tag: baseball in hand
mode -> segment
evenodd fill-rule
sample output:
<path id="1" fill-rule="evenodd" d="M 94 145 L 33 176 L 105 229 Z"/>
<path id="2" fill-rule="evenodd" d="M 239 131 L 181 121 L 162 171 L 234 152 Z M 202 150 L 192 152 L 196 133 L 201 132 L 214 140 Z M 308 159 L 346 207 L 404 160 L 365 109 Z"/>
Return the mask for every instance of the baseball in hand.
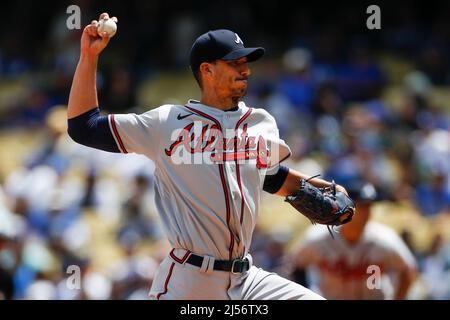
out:
<path id="1" fill-rule="evenodd" d="M 106 32 L 107 36 L 111 38 L 112 37 L 114 36 L 117 30 L 117 25 L 114 19 L 112 18 L 108 18 L 110 19 L 100 19 L 99 23 L 98 21 L 97 31 L 100 36 L 104 32 Z"/>

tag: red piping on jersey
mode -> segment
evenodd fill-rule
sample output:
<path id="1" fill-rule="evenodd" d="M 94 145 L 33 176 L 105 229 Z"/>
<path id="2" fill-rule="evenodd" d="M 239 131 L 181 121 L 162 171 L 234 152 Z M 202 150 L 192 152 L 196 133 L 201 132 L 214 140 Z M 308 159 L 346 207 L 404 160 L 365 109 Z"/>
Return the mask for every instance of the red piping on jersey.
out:
<path id="1" fill-rule="evenodd" d="M 245 119 L 249 116 L 252 111 L 252 108 L 248 108 L 250 109 L 241 117 L 237 123 L 235 128 L 238 129 L 239 127 Z"/>
<path id="2" fill-rule="evenodd" d="M 282 162 L 291 156 L 291 153 L 288 154 L 288 155 L 279 161 L 277 162 L 280 163 Z"/>
<path id="3" fill-rule="evenodd" d="M 230 209 L 228 192 L 226 188 L 226 183 L 224 175 L 224 171 L 223 164 L 219 163 L 221 164 L 218 164 L 219 168 L 219 171 L 222 184 L 225 196 L 226 204 L 226 212 L 227 212 L 226 216 L 227 224 L 230 234 L 229 258 L 230 261 L 232 259 L 232 255 L 234 244 L 234 237 L 232 231 L 230 227 L 230 216 L 231 218 Z"/>
<path id="4" fill-rule="evenodd" d="M 121 148 L 122 153 L 128 153 L 128 152 L 125 147 L 123 143 L 116 127 L 115 121 L 114 118 L 114 114 L 111 114 L 110 116 L 110 120 L 111 126 L 113 130 L 113 133 L 116 138 L 117 141 L 119 145 L 120 150 Z"/>
<path id="5" fill-rule="evenodd" d="M 223 164 L 219 163 L 218 165 L 219 169 L 219 172 L 224 193 L 226 205 L 226 214 L 227 226 L 229 230 L 230 236 L 229 256 L 229 260 L 233 259 L 232 258 L 232 254 L 234 245 L 234 236 L 232 231 L 230 227 L 230 221 L 231 215 L 230 210 L 229 197 L 225 177 Z M 195 109 L 191 107 L 185 106 L 186 108 L 195 113 L 214 122 L 217 126 L 219 130 L 223 133 L 220 122 L 211 116 L 205 113 Z M 225 144 L 225 137 L 224 139 L 224 146 Z"/>
<path id="6" fill-rule="evenodd" d="M 188 249 L 184 256 L 180 259 L 177 257 L 176 257 L 174 253 L 173 253 L 175 249 L 172 249 L 172 251 L 170 253 L 171 258 L 177 262 L 181 264 L 183 264 L 187 259 L 191 252 Z"/>
<path id="7" fill-rule="evenodd" d="M 157 300 L 159 300 L 161 296 L 162 295 L 166 294 L 168 290 L 168 284 L 170 279 L 172 275 L 173 269 L 175 265 L 173 262 L 170 268 L 169 272 L 166 278 L 164 286 L 164 291 L 161 293 L 157 294 Z"/>
<path id="8" fill-rule="evenodd" d="M 244 205 L 245 201 L 242 187 L 239 164 L 237 159 L 235 160 L 236 168 L 236 172 L 238 185 L 241 197 L 241 202 L 240 219 L 240 223 L 242 226 L 243 221 Z M 236 135 L 241 124 L 250 114 L 252 112 L 252 108 L 248 108 L 250 109 L 245 113 L 243 117 L 240 118 L 236 125 L 235 130 Z M 237 147 L 237 139 L 235 139 L 235 152 L 238 152 Z"/>

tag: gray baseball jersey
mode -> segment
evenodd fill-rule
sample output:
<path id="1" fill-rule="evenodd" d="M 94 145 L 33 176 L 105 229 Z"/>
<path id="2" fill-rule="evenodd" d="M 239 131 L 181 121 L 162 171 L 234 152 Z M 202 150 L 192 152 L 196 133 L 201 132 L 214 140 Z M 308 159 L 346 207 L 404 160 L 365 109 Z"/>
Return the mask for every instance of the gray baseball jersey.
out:
<path id="1" fill-rule="evenodd" d="M 410 268 L 416 268 L 416 261 L 411 252 L 394 230 L 382 224 L 369 220 L 360 239 L 356 244 L 350 245 L 338 233 L 333 240 L 326 229 L 319 226 L 310 227 L 296 253 L 297 265 L 312 266 L 316 271 L 317 285 L 320 292 L 327 299 L 392 299 L 396 283 L 395 273 Z M 377 282 L 372 276 L 376 276 L 380 270 L 380 278 Z"/>
<path id="2" fill-rule="evenodd" d="M 109 123 L 117 144 L 123 153 L 133 152 L 146 155 L 155 162 L 155 201 L 168 239 L 174 248 L 183 248 L 200 255 L 209 255 L 221 260 L 228 260 L 245 256 L 249 249 L 258 209 L 265 176 L 277 167 L 277 164 L 290 155 L 290 148 L 279 137 L 275 119 L 263 109 L 249 108 L 241 101 L 237 110 L 227 112 L 206 106 L 196 101 L 191 100 L 185 105 L 164 105 L 140 115 L 133 114 L 109 115 Z"/>

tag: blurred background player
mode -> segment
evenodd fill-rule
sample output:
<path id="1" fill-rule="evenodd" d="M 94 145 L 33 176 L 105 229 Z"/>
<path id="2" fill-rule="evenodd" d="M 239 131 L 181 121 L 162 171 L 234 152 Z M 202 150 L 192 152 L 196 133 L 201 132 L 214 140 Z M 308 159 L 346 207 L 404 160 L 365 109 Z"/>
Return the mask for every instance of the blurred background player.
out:
<path id="1" fill-rule="evenodd" d="M 297 281 L 302 282 L 308 279 L 310 287 L 317 286 L 316 290 L 328 299 L 405 299 L 409 289 L 415 278 L 417 265 L 414 256 L 403 241 L 393 229 L 380 223 L 370 220 L 372 204 L 377 197 L 376 191 L 373 185 L 369 183 L 354 183 L 348 190 L 349 194 L 356 202 L 356 212 L 351 222 L 339 228 L 339 232 L 335 236 L 335 240 L 330 236 L 326 229 L 321 226 L 311 226 L 306 232 L 305 238 L 294 251 L 291 257 L 294 269 L 293 276 Z M 379 270 L 381 279 L 375 279 Z M 307 272 L 305 277 L 305 269 L 312 272 Z"/>

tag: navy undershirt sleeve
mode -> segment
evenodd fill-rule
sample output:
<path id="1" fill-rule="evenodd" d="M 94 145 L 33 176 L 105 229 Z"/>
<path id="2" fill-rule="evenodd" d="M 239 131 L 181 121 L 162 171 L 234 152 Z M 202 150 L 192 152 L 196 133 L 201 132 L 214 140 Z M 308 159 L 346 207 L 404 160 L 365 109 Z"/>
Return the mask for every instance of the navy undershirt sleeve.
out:
<path id="1" fill-rule="evenodd" d="M 100 115 L 100 110 L 98 107 L 88 111 L 74 118 L 68 120 L 68 134 L 77 143 L 90 147 L 111 152 L 120 153 L 109 126 L 108 120 L 108 116 L 104 116 Z"/>
<path id="2" fill-rule="evenodd" d="M 285 166 L 281 165 L 280 165 L 277 173 L 273 175 L 268 175 L 266 176 L 264 181 L 263 190 L 269 193 L 274 194 L 280 190 L 286 179 L 289 172 L 289 168 Z"/>

